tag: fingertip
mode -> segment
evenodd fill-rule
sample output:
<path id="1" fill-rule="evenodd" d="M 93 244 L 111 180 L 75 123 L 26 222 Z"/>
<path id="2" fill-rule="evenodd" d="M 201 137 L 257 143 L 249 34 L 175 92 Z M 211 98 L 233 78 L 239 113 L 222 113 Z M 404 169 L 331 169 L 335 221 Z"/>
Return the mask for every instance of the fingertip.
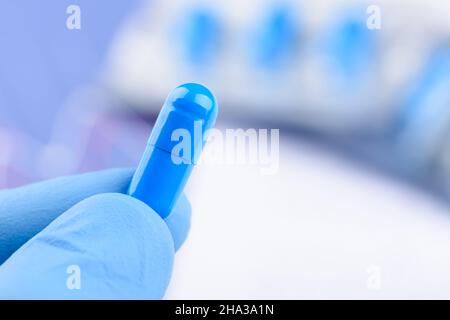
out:
<path id="1" fill-rule="evenodd" d="M 81 201 L 97 194 L 112 192 L 123 193 L 127 191 L 134 169 L 112 169 L 53 179 L 28 185 L 13 189 L 4 190 L 0 192 L 0 265 L 14 252 L 26 242 L 47 226 L 60 215 Z"/>
<path id="2" fill-rule="evenodd" d="M 190 229 L 191 223 L 191 214 L 192 210 L 191 205 L 186 195 L 183 193 L 177 203 L 177 204 L 172 212 L 165 220 L 165 221 L 171 232 L 173 239 L 174 243 L 175 251 L 178 251 L 185 241 L 188 235 Z"/>
<path id="3" fill-rule="evenodd" d="M 141 202 L 123 194 L 110 193 L 92 196 L 76 205 L 56 219 L 46 228 L 21 247 L 0 269 L 0 281 L 5 280 L 13 290 L 19 298 L 84 299 L 155 299 L 162 298 L 168 285 L 173 265 L 174 245 L 170 232 L 163 220 L 151 209 Z M 69 266 L 77 266 L 81 273 L 81 290 L 71 290 L 66 285 L 68 277 L 67 272 Z M 28 267 L 31 261 L 34 267 Z"/>

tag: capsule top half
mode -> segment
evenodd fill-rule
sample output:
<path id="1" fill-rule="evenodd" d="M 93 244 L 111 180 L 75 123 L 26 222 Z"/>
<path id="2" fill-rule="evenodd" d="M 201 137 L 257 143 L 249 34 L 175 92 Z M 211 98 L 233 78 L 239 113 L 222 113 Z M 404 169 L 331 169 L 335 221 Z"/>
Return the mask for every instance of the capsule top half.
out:
<path id="1" fill-rule="evenodd" d="M 186 161 L 193 164 L 197 163 L 202 149 L 206 142 L 206 132 L 215 125 L 216 120 L 218 113 L 218 108 L 216 100 L 214 96 L 209 89 L 202 85 L 194 83 L 187 83 L 175 88 L 168 96 L 158 116 L 148 142 L 157 148 L 172 154 L 174 152 L 175 146 L 181 142 L 190 147 L 190 151 L 180 155 L 175 155 L 181 157 Z"/>

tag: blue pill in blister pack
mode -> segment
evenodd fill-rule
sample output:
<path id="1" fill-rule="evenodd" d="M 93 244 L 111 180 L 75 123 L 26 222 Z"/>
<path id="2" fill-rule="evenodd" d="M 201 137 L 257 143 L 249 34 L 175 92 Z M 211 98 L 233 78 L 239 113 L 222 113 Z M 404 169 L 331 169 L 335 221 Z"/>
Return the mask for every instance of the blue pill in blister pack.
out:
<path id="1" fill-rule="evenodd" d="M 128 194 L 142 201 L 148 205 L 164 218 L 169 215 L 182 192 L 206 142 L 206 131 L 214 126 L 218 112 L 216 100 L 211 92 L 204 86 L 193 83 L 188 83 L 175 88 L 168 96 L 159 114 L 140 163 L 132 179 L 129 189 Z"/>
<path id="2" fill-rule="evenodd" d="M 362 74 L 367 71 L 368 67 L 373 63 L 376 49 L 377 49 L 377 38 L 374 32 L 368 29 L 366 25 L 366 21 L 362 19 L 357 15 L 350 13 L 346 16 L 343 16 L 330 30 L 325 39 L 324 50 L 336 72 L 337 72 L 347 80 L 355 80 L 359 81 Z"/>
<path id="3" fill-rule="evenodd" d="M 292 7 L 287 5 L 278 5 L 270 9 L 270 13 L 264 19 L 258 31 L 254 36 L 255 38 L 252 44 L 254 44 L 252 57 L 255 58 L 256 62 L 264 67 L 275 68 L 282 66 L 293 57 L 297 49 L 300 32 L 297 18 Z"/>
<path id="4" fill-rule="evenodd" d="M 444 140 L 449 126 L 450 120 L 450 49 L 447 47 L 442 47 L 433 52 L 420 75 L 413 83 L 401 108 L 399 113 L 394 122 L 396 138 L 396 142 L 403 157 L 408 156 L 410 165 L 414 169 L 418 166 L 428 166 L 436 155 Z"/>
<path id="5" fill-rule="evenodd" d="M 206 8 L 197 8 L 187 13 L 187 14 L 178 31 L 182 38 L 179 42 L 181 43 L 183 56 L 191 63 L 198 66 L 202 66 L 207 65 L 213 61 L 218 52 L 221 33 L 220 21 L 216 16 L 213 11 Z"/>

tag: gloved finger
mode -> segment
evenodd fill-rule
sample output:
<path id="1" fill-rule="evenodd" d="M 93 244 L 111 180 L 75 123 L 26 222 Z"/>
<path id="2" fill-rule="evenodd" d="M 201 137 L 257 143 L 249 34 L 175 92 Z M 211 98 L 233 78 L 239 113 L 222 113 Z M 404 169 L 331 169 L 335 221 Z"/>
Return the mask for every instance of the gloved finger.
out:
<path id="1" fill-rule="evenodd" d="M 134 172 L 132 169 L 114 169 L 109 170 L 72 176 L 59 178 L 37 183 L 14 189 L 10 189 L 0 192 L 0 264 L 22 245 L 45 227 L 58 216 L 80 201 L 96 194 L 110 192 L 125 193 Z"/>
<path id="2" fill-rule="evenodd" d="M 176 252 L 180 248 L 185 241 L 189 232 L 190 228 L 191 214 L 191 206 L 189 201 L 183 192 L 174 209 L 165 220 L 172 234 Z"/>
<path id="3" fill-rule="evenodd" d="M 126 193 L 134 171 L 133 169 L 114 169 L 77 175 L 59 178 L 37 183 L 14 189 L 5 190 L 0 192 L 0 264 L 4 262 L 8 257 L 28 240 L 39 232 L 60 215 L 77 203 L 93 195 L 112 192 L 117 193 Z M 175 208 L 174 212 L 169 216 L 171 221 L 169 225 L 173 233 L 177 249 L 181 244 L 181 239 L 185 238 L 189 229 L 190 207 L 187 199 L 183 196 L 180 201 L 180 205 Z"/>
<path id="4" fill-rule="evenodd" d="M 93 196 L 79 203 L 60 216 L 12 255 L 0 268 L 0 297 L 8 299 L 24 298 L 29 299 L 156 299 L 162 298 L 170 280 L 174 256 L 174 245 L 169 229 L 159 215 L 142 202 L 124 194 L 109 193 Z"/>

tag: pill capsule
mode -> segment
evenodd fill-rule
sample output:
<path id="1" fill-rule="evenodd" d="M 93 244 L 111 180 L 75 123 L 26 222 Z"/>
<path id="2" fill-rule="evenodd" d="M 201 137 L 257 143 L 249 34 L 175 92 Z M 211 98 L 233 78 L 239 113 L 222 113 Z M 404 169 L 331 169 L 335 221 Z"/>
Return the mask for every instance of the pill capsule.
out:
<path id="1" fill-rule="evenodd" d="M 296 16 L 292 7 L 286 4 L 278 4 L 271 8 L 269 13 L 264 19 L 258 31 L 253 36 L 255 41 L 251 42 L 252 58 L 263 67 L 276 69 L 285 65 L 294 57 L 298 44 L 300 34 Z"/>
<path id="2" fill-rule="evenodd" d="M 422 69 L 418 75 L 407 88 L 398 113 L 393 120 L 393 140 L 402 160 L 408 164 L 403 166 L 414 173 L 422 172 L 435 165 L 437 155 L 446 137 L 450 121 L 450 47 L 443 46 L 435 49 L 425 62 Z"/>
<path id="3" fill-rule="evenodd" d="M 221 32 L 221 25 L 219 20 L 213 11 L 203 7 L 199 7 L 183 13 L 186 15 L 180 24 L 177 34 L 181 35 L 181 39 L 177 42 L 182 46 L 180 47 L 183 58 L 197 67 L 202 67 L 207 66 L 219 55 Z"/>
<path id="4" fill-rule="evenodd" d="M 168 96 L 158 116 L 139 165 L 132 179 L 129 189 L 128 194 L 144 202 L 157 212 L 163 218 L 167 217 L 174 207 L 185 186 L 194 166 L 198 160 L 202 149 L 206 141 L 206 131 L 214 126 L 218 111 L 217 103 L 212 93 L 204 86 L 193 83 L 188 83 L 175 88 Z"/>
<path id="5" fill-rule="evenodd" d="M 375 60 L 375 55 L 377 48 L 378 41 L 375 33 L 367 28 L 366 20 L 361 18 L 359 14 L 349 12 L 347 16 L 343 16 L 330 30 L 325 36 L 323 48 L 326 59 L 334 71 L 345 80 L 350 81 L 360 81 L 361 77 L 367 70 L 367 66 L 370 66 Z"/>

